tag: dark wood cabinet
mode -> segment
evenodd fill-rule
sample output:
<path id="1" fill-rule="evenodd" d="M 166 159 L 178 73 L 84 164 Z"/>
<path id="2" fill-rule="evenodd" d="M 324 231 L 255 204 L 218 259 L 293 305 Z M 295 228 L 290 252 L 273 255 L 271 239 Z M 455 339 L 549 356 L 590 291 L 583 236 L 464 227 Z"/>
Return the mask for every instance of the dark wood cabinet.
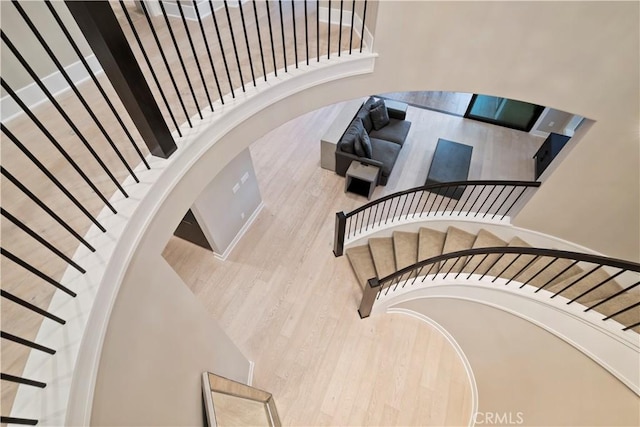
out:
<path id="1" fill-rule="evenodd" d="M 535 178 L 536 181 L 570 139 L 571 137 L 554 133 L 551 133 L 534 156 L 535 164 Z"/>

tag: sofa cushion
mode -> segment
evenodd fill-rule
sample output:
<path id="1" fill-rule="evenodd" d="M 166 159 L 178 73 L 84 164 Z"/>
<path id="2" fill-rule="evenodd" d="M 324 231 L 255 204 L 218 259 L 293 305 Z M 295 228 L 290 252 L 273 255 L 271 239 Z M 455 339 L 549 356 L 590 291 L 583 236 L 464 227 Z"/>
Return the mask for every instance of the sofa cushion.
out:
<path id="1" fill-rule="evenodd" d="M 363 128 L 363 131 L 359 134 L 358 141 L 364 152 L 364 157 L 371 158 L 372 154 L 372 147 L 370 139 L 368 134 Z"/>
<path id="2" fill-rule="evenodd" d="M 372 159 L 379 161 L 383 163 L 382 174 L 386 176 L 389 176 L 401 149 L 401 145 L 391 142 L 374 138 L 370 138 L 372 149 Z"/>
<path id="3" fill-rule="evenodd" d="M 363 123 L 360 119 L 356 117 L 349 126 L 343 135 L 341 139 L 339 144 L 340 150 L 352 154 L 356 154 L 354 145 L 358 136 L 364 129 Z"/>
<path id="4" fill-rule="evenodd" d="M 370 138 L 375 138 L 390 141 L 400 145 L 402 145 L 406 139 L 411 126 L 411 122 L 405 120 L 391 119 L 390 120 L 389 124 L 381 129 L 377 130 L 373 130 L 369 133 Z"/>
<path id="5" fill-rule="evenodd" d="M 379 100 L 371 106 L 369 114 L 374 128 L 375 130 L 379 130 L 389 124 L 389 118 L 387 110 L 383 100 Z"/>
<path id="6" fill-rule="evenodd" d="M 354 147 L 355 153 L 358 157 L 366 157 L 366 153 L 365 151 L 364 144 L 361 132 L 356 138 L 354 143 Z"/>
<path id="7" fill-rule="evenodd" d="M 369 113 L 371 107 L 375 102 L 375 98 L 371 97 L 366 101 L 364 102 L 362 106 L 358 112 L 356 116 L 362 120 L 364 127 L 367 132 L 372 132 L 373 126 Z"/>

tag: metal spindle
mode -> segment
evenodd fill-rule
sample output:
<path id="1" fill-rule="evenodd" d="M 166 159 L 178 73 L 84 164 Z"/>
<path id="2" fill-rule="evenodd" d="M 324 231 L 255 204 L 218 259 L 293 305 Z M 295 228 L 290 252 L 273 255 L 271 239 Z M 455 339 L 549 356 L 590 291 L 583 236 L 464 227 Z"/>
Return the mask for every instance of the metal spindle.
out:
<path id="1" fill-rule="evenodd" d="M 586 312 L 593 309 L 598 306 L 605 303 L 618 296 L 640 285 L 640 281 L 628 287 L 617 292 L 603 300 L 592 306 L 584 310 L 584 312 Z M 627 271 L 628 270 L 621 270 L 609 279 L 609 280 L 613 280 L 616 276 L 617 277 Z"/>
<path id="2" fill-rule="evenodd" d="M 270 38 L 272 57 L 274 70 L 274 74 L 277 78 L 277 69 L 275 51 L 273 33 L 271 18 L 271 15 L 269 5 L 269 1 L 266 1 L 265 4 L 266 6 L 268 23 Z"/>
<path id="3" fill-rule="evenodd" d="M 206 96 L 212 112 L 214 111 L 212 101 L 208 90 L 208 86 L 205 80 L 195 47 L 193 41 L 184 13 L 180 0 L 176 0 L 177 5 L 188 41 L 191 48 L 198 72 L 201 79 Z M 197 8 L 196 2 L 193 2 L 194 8 Z"/>
<path id="4" fill-rule="evenodd" d="M 469 191 L 465 200 L 461 207 L 459 212 L 465 211 L 464 210 L 464 209 L 471 196 L 478 186 L 474 185 L 471 187 L 471 191 Z M 468 185 L 465 189 L 465 191 L 469 188 Z"/>
<path id="5" fill-rule="evenodd" d="M 38 424 L 38 420 L 34 419 L 20 418 L 16 417 L 10 417 L 0 416 L 0 423 L 5 424 L 29 425 L 36 425 Z"/>
<path id="6" fill-rule="evenodd" d="M 498 194 L 494 199 L 494 200 L 483 215 L 483 219 L 491 210 L 491 209 L 494 205 L 500 198 L 500 197 L 506 188 L 505 184 L 504 186 L 503 184 L 502 188 Z M 495 216 L 495 214 L 491 217 Z"/>
<path id="7" fill-rule="evenodd" d="M 454 199 L 453 195 L 454 196 L 458 188 L 459 187 L 451 187 L 452 191 L 451 196 L 449 196 L 449 200 L 445 206 L 443 212 L 443 214 L 448 210 L 449 206 Z M 459 200 L 460 199 L 456 200 L 459 201 Z M 456 203 L 457 205 L 457 202 Z M 454 205 L 455 207 L 455 204 Z"/>
<path id="8" fill-rule="evenodd" d="M 288 72 L 287 67 L 286 48 L 285 35 L 284 28 L 283 11 L 282 0 L 279 0 L 279 7 L 281 30 L 282 44 L 284 63 L 285 72 Z"/>
<path id="9" fill-rule="evenodd" d="M 240 62 L 234 33 L 232 24 L 229 10 L 227 0 L 223 0 L 226 15 L 234 51 L 239 74 L 242 88 L 243 92 L 245 92 L 244 79 L 242 74 L 242 70 Z"/>
<path id="10" fill-rule="evenodd" d="M 330 59 L 330 54 L 331 42 L 330 44 L 331 36 L 331 0 L 329 0 L 328 3 L 328 11 L 327 32 L 327 44 L 328 42 L 327 49 L 327 59 Z"/>
<path id="11" fill-rule="evenodd" d="M 486 185 L 483 185 L 481 189 L 473 203 L 470 207 L 465 216 L 468 216 L 471 211 L 472 213 L 473 208 L 478 201 L 480 197 L 484 191 L 486 187 Z"/>
<path id="12" fill-rule="evenodd" d="M 0 289 L 0 296 L 34 312 L 55 321 L 60 324 L 66 324 L 66 321 L 26 301 L 12 294 L 7 291 Z"/>
<path id="13" fill-rule="evenodd" d="M 254 16 L 256 24 L 256 30 L 259 44 L 261 60 L 263 71 L 264 79 L 266 83 L 267 80 L 267 76 L 265 64 L 263 48 L 259 23 L 257 12 L 256 0 L 253 0 L 253 6 Z M 305 6 L 306 4 L 306 0 L 305 1 Z"/>
<path id="14" fill-rule="evenodd" d="M 194 7 L 201 34 L 204 42 L 207 54 L 209 61 L 213 74 L 219 96 L 220 101 L 224 106 L 224 100 L 217 73 L 212 57 L 210 48 L 202 20 L 197 3 L 198 2 L 194 2 Z M 211 12 L 213 13 L 213 9 Z M 212 109 L 213 112 L 213 106 Z"/>
<path id="15" fill-rule="evenodd" d="M 364 0 L 364 8 L 362 20 L 361 40 L 360 48 L 360 52 L 361 54 L 363 50 L 363 46 L 365 35 L 365 26 L 367 7 L 367 0 Z"/>
<path id="16" fill-rule="evenodd" d="M 499 214 L 500 210 L 502 207 L 509 199 L 516 188 L 516 186 L 512 186 L 511 189 L 511 190 L 500 205 L 496 210 L 496 214 L 495 212 L 492 216 L 492 219 L 496 217 L 495 216 Z"/>
<path id="17" fill-rule="evenodd" d="M 413 213 L 412 218 L 415 218 L 415 216 L 419 209 L 420 203 L 421 202 L 425 192 L 424 191 L 420 191 L 420 196 L 417 203 L 416 202 L 416 207 Z"/>
<path id="18" fill-rule="evenodd" d="M 317 58 L 317 62 L 320 62 L 320 37 L 319 33 L 320 29 L 319 11 L 320 7 L 319 4 L 320 4 L 319 0 L 317 0 L 316 3 L 316 42 Z"/>
<path id="19" fill-rule="evenodd" d="M 490 254 L 485 254 L 484 256 L 478 264 L 474 268 L 469 274 L 466 279 L 468 280 L 475 272 L 484 262 L 489 255 Z"/>
<path id="20" fill-rule="evenodd" d="M 518 254 L 500 273 L 496 275 L 496 279 L 498 277 L 502 277 L 503 274 L 522 256 L 522 254 Z M 495 281 L 495 278 L 494 279 Z"/>
<path id="21" fill-rule="evenodd" d="M 126 198 L 128 195 L 114 176 L 95 151 L 88 141 L 80 131 L 65 111 L 46 87 L 31 67 L 9 39 L 4 32 L 0 30 L 0 37 L 29 74 L 38 86 L 71 128 L 111 180 Z M 30 110 L 22 101 L 18 102 L 19 98 L 12 90 L 13 94 L 10 96 L 18 103 L 25 112 Z M 9 92 L 7 83 L 2 83 L 3 87 Z M 101 196 L 106 205 L 110 205 L 104 196 Z M 31 112 L 30 117 L 35 117 Z M 112 211 L 116 213 L 112 206 Z"/>
<path id="22" fill-rule="evenodd" d="M 608 316 L 601 320 L 607 320 L 625 312 L 634 308 L 640 306 L 640 302 L 636 302 L 636 303 L 617 311 L 614 313 Z M 634 325 L 627 327 L 631 329 Z M 639 323 L 635 325 L 636 326 L 640 324 L 640 323 Z M 626 328 L 622 330 L 626 330 L 627 328 Z"/>
<path id="23" fill-rule="evenodd" d="M 6 218 L 15 225 L 23 231 L 28 234 L 37 241 L 77 270 L 82 273 L 86 273 L 86 270 L 81 267 L 49 242 L 40 236 L 36 233 L 29 227 L 5 209 L 0 206 L 0 214 Z"/>
<path id="24" fill-rule="evenodd" d="M 567 303 L 568 305 L 588 294 L 608 282 L 608 280 L 604 280 L 606 281 L 603 281 L 597 285 L 585 291 L 568 302 Z M 569 285 L 568 286 L 567 288 L 572 286 L 576 283 L 582 280 L 590 275 L 600 268 L 602 268 L 602 265 L 597 265 L 597 266 Z"/>
<path id="25" fill-rule="evenodd" d="M 549 267 L 557 261 L 560 259 L 558 257 L 554 257 L 549 263 L 539 270 L 536 274 L 531 277 L 520 286 L 520 288 L 522 288 L 537 277 L 539 275 L 543 272 Z"/>
<path id="26" fill-rule="evenodd" d="M 498 262 L 505 254 L 500 254 L 500 255 L 487 269 L 481 276 L 478 280 L 482 280 L 488 273 Z"/>
<path id="27" fill-rule="evenodd" d="M 173 73 L 165 54 L 147 9 L 143 0 L 140 3 L 148 25 L 155 41 L 157 48 L 160 54 L 175 91 L 184 114 L 188 123 L 191 128 L 194 128 L 180 91 L 178 87 Z M 120 1 L 122 9 L 127 17 L 129 16 L 124 3 Z M 142 52 L 146 59 L 146 52 L 142 46 L 142 44 L 136 36 Z M 134 26 L 129 17 L 128 19 L 135 36 L 137 33 Z M 152 76 L 154 74 L 150 61 L 146 63 L 152 71 Z M 156 80 L 156 84 L 160 87 L 160 83 Z M 182 136 L 181 132 L 178 130 L 179 135 Z M 170 104 L 165 100 L 167 106 Z"/>
<path id="28" fill-rule="evenodd" d="M 293 35 L 294 41 L 294 51 L 295 65 L 297 69 L 298 67 L 298 62 L 297 41 L 296 21 L 295 10 L 295 3 L 294 5 L 295 0 L 291 0 L 292 12 Z"/>
<path id="29" fill-rule="evenodd" d="M 509 284 L 510 282 L 514 280 L 526 270 L 532 264 L 540 258 L 540 256 L 536 256 L 533 258 L 523 267 L 513 276 L 505 283 L 505 286 Z M 492 280 L 494 283 L 496 279 L 497 281 L 497 277 Z"/>
<path id="30" fill-rule="evenodd" d="M 5 249 L 0 247 L 0 253 L 10 260 L 24 268 L 30 272 L 35 275 L 71 296 L 76 298 L 77 294 L 44 273 Z"/>
<path id="31" fill-rule="evenodd" d="M 640 322 L 638 322 L 634 324 L 628 326 L 621 330 L 625 331 L 636 327 L 640 326 Z"/>
<path id="32" fill-rule="evenodd" d="M 98 196 L 103 202 L 113 213 L 118 213 L 115 209 L 102 193 L 78 165 L 37 118 L 29 108 L 22 101 L 7 83 L 0 76 L 0 84 L 7 92 L 11 97 L 22 109 L 30 118 L 34 123 L 45 135 L 58 151 Z M 18 139 L 10 137 L 10 133 L 2 124 L 2 129 L 12 140 L 15 143 Z"/>
<path id="33" fill-rule="evenodd" d="M 517 202 L 527 189 L 529 187 L 523 187 L 520 193 L 516 198 L 514 201 L 505 212 L 501 218 L 501 221 L 506 216 Z"/>
<path id="34" fill-rule="evenodd" d="M 39 388 L 46 388 L 46 383 L 25 378 L 11 375 L 10 374 L 0 373 L 0 380 L 2 380 L 16 383 L 21 384 L 32 386 Z"/>
<path id="35" fill-rule="evenodd" d="M 445 198 L 449 197 L 448 195 L 449 189 L 452 187 L 445 187 L 444 190 L 444 194 L 439 194 L 441 195 L 440 204 L 439 202 L 437 209 L 436 207 L 435 213 L 438 213 L 442 204 L 443 203 Z M 442 191 L 442 187 L 441 189 L 438 191 Z M 443 213 L 444 215 L 444 212 Z"/>
<path id="36" fill-rule="evenodd" d="M 24 145 L 7 129 L 2 124 L 2 130 L 17 147 L 46 175 L 83 213 L 89 219 L 103 232 L 107 231 L 89 212 L 62 184 Z M 53 218 L 93 252 L 96 250 L 83 238 L 69 226 L 45 204 L 41 201 L 18 180 L 3 167 L 0 167 L 2 175 L 6 177 L 24 193 L 53 217 Z"/>
<path id="37" fill-rule="evenodd" d="M 163 2 L 159 1 L 160 6 L 164 20 L 174 47 L 182 69 L 188 85 L 200 119 L 204 119 L 203 118 L 201 111 L 191 80 L 187 71 L 181 51 L 176 39 L 165 8 Z"/>
<path id="38" fill-rule="evenodd" d="M 578 261 L 576 260 L 568 266 L 566 267 L 560 272 L 550 279 L 544 284 L 534 291 L 534 293 L 536 293 L 543 289 L 547 286 L 552 283 L 559 277 L 578 263 Z"/>
<path id="39" fill-rule="evenodd" d="M 70 77 L 63 66 L 58 59 L 22 7 L 16 0 L 13 0 L 12 3 L 42 47 L 45 51 L 78 99 L 81 103 L 91 118 L 111 147 L 119 159 L 136 182 L 140 183 L 138 178 L 102 124 L 84 97 L 79 91 L 74 82 Z M 129 196 L 123 192 L 126 198 Z"/>
<path id="40" fill-rule="evenodd" d="M 309 50 L 308 29 L 308 10 L 307 4 L 308 0 L 304 0 L 304 4 L 305 26 L 305 42 L 306 62 L 307 67 L 309 64 Z"/>
<path id="41" fill-rule="evenodd" d="M 34 349 L 53 355 L 57 351 L 50 348 L 22 338 L 4 331 L 0 331 L 0 338 L 5 339 Z"/>
<path id="42" fill-rule="evenodd" d="M 349 53 L 351 56 L 352 52 L 353 36 L 355 12 L 356 0 L 353 0 L 351 14 L 350 38 L 349 43 Z"/>
<path id="43" fill-rule="evenodd" d="M 244 15 L 242 5 L 242 1 L 238 1 L 238 5 L 241 17 L 242 26 L 247 49 L 251 73 L 254 87 L 256 86 L 256 81 L 254 72 L 253 67 L 252 56 L 249 43 Z"/>
<path id="44" fill-rule="evenodd" d="M 482 211 L 482 209 L 485 204 L 489 199 L 493 193 L 496 188 L 496 185 L 492 185 L 491 191 L 489 193 L 485 198 L 482 203 L 478 209 L 474 214 L 474 219 L 478 214 L 478 213 Z"/>
<path id="45" fill-rule="evenodd" d="M 214 26 L 216 33 L 221 54 L 228 79 L 228 82 L 233 99 L 235 96 L 231 76 L 229 69 L 223 44 L 217 20 L 214 9 L 214 4 L 213 6 L 212 0 L 209 0 L 209 4 L 211 9 L 211 15 Z M 241 82 L 242 84 L 242 77 Z"/>
<path id="46" fill-rule="evenodd" d="M 341 50 L 342 36 L 343 16 L 344 0 L 340 0 L 340 13 L 339 32 L 338 55 L 340 58 L 341 54 Z"/>
<path id="47" fill-rule="evenodd" d="M 147 169 L 151 169 L 148 163 L 122 119 L 102 86 L 96 77 L 94 73 L 78 46 L 49 0 L 45 0 L 45 3 L 53 16 L 59 27 L 63 33 L 92 80 L 115 118 L 126 135 L 141 160 Z"/>

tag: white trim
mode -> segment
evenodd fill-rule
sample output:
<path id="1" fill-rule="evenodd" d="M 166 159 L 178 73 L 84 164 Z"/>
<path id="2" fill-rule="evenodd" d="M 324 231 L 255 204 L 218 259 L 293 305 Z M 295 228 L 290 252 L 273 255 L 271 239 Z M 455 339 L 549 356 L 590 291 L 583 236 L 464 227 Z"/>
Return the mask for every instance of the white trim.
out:
<path id="1" fill-rule="evenodd" d="M 444 336 L 454 349 L 461 360 L 470 383 L 472 396 L 471 397 L 472 409 L 468 426 L 473 427 L 475 424 L 475 415 L 478 410 L 478 391 L 474 373 L 470 363 L 464 352 L 453 336 L 443 327 L 437 322 L 421 313 L 407 309 L 395 307 L 389 307 L 386 312 L 389 314 L 403 314 L 415 318 L 428 324 L 434 328 Z"/>
<path id="2" fill-rule="evenodd" d="M 374 39 L 372 34 L 369 30 L 367 26 L 365 26 L 365 31 L 363 52 L 373 52 L 373 45 Z M 354 22 L 354 31 L 362 40 L 362 26 L 363 24 L 361 16 L 357 13 L 355 13 Z M 329 17 L 329 11 L 328 7 L 320 6 L 318 9 L 318 18 L 320 22 L 328 23 Z M 342 22 L 343 28 L 351 28 L 351 23 L 352 11 L 343 11 Z M 332 8 L 331 21 L 331 25 L 340 25 L 340 14 L 339 9 Z M 359 51 L 359 45 L 357 50 Z"/>
<path id="3" fill-rule="evenodd" d="M 186 20 L 198 21 L 195 9 L 195 5 L 197 5 L 198 11 L 202 19 L 212 14 L 211 8 L 207 0 L 193 0 L 192 1 L 181 3 L 184 15 Z M 163 2 L 167 15 L 174 17 L 181 18 L 180 12 L 177 4 L 175 0 L 160 0 Z M 224 2 L 221 0 L 213 0 L 214 11 L 224 8 Z M 229 0 L 227 3 L 229 7 L 239 7 L 240 2 L 237 0 Z M 246 3 L 249 0 L 242 0 L 242 4 Z M 146 3 L 149 3 L 149 0 L 145 0 Z"/>
<path id="4" fill-rule="evenodd" d="M 259 205 L 250 217 L 245 223 L 241 229 L 228 246 L 222 254 L 214 253 L 214 257 L 220 260 L 225 261 L 231 253 L 237 244 L 248 230 L 264 207 L 264 203 L 261 201 Z"/>
<path id="5" fill-rule="evenodd" d="M 19 89 L 12 88 L 23 102 L 31 109 L 32 109 L 43 103 L 48 102 L 48 99 L 35 82 Z M 42 83 L 51 93 L 55 97 L 71 89 L 60 71 L 56 71 L 41 79 Z M 3 123 L 6 123 L 16 117 L 24 114 L 19 105 L 8 94 L 0 99 L 0 116 Z M 76 86 L 82 83 L 90 77 L 82 62 L 79 60 L 63 68 Z M 104 71 L 94 54 L 84 57 L 91 69 L 96 76 Z"/>
<path id="6" fill-rule="evenodd" d="M 248 386 L 252 386 L 253 382 L 254 374 L 255 362 L 250 360 L 249 363 L 249 370 L 248 374 L 247 383 Z"/>
<path id="7" fill-rule="evenodd" d="M 537 288 L 527 285 L 520 290 L 521 283 L 514 281 L 507 284 L 506 279 L 498 278 L 494 284 L 489 277 L 479 280 L 479 275 L 474 275 L 468 280 L 461 278 L 455 279 L 452 273 L 447 280 L 444 274 L 440 274 L 432 281 L 433 275 L 428 276 L 428 285 L 416 288 L 398 286 L 387 295 L 381 295 L 374 305 L 372 314 L 386 312 L 388 308 L 403 302 L 423 298 L 449 298 L 473 301 L 503 310 L 528 321 L 550 332 L 582 352 L 611 373 L 635 393 L 640 395 L 640 337 L 633 331 L 622 331 L 622 325 L 612 320 L 602 321 L 605 316 L 593 310 L 585 313 L 582 305 L 575 303 L 571 305 L 566 304 L 569 300 L 560 296 L 550 300 L 550 293 L 544 290 L 536 294 Z M 414 282 L 421 283 L 421 279 Z"/>

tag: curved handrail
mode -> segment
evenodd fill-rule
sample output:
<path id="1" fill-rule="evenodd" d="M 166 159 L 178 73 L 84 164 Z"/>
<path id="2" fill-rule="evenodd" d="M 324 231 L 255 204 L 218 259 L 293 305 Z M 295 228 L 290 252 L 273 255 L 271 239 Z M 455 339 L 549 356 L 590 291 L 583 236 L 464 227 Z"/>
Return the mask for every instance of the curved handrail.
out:
<path id="1" fill-rule="evenodd" d="M 579 283 L 596 271 L 604 267 L 617 269 L 617 271 L 595 285 L 590 287 L 571 299 L 567 304 L 572 303 L 618 277 L 628 272 L 640 273 L 640 264 L 629 261 L 597 255 L 570 251 L 543 248 L 521 247 L 486 247 L 457 251 L 439 255 L 418 262 L 382 278 L 373 278 L 368 281 L 359 310 L 361 317 L 367 317 L 370 313 L 374 302 L 385 289 L 389 292 L 392 286 L 396 289 L 400 282 L 407 282 L 413 278 L 412 285 L 427 267 L 429 267 L 423 279 L 430 275 L 436 265 L 435 276 L 446 270 L 443 279 L 453 272 L 456 278 L 463 272 L 468 280 L 474 273 L 481 274 L 480 280 L 506 255 L 515 255 L 509 264 L 495 277 L 494 281 L 499 277 L 508 279 L 507 283 L 516 279 L 531 267 L 540 258 L 550 259 L 548 263 L 533 272 L 534 274 L 521 284 L 521 289 L 559 259 L 571 260 L 572 263 L 536 289 L 535 293 L 545 288 L 578 263 L 592 265 L 586 271 L 578 272 L 579 277 L 549 297 L 553 298 Z M 640 280 L 620 290 L 611 292 L 595 304 L 585 308 L 585 312 L 593 309 L 623 294 L 640 285 Z M 607 320 L 622 313 L 640 306 L 640 301 L 613 313 L 609 313 L 603 320 Z M 524 266 L 507 272 L 520 256 L 527 256 L 531 258 Z M 475 256 L 484 256 L 471 271 L 464 271 Z M 489 265 L 477 271 L 489 255 L 499 255 Z M 639 326 L 640 322 L 626 326 L 623 331 Z M 456 260 L 450 266 L 445 267 L 450 260 Z M 466 258 L 463 265 L 459 265 L 459 261 Z M 452 272 L 457 264 L 459 271 Z"/>
<path id="2" fill-rule="evenodd" d="M 461 215 L 482 215 L 483 219 L 489 214 L 493 220 L 497 215 L 501 221 L 507 216 L 528 189 L 540 187 L 541 183 L 534 181 L 479 180 L 469 180 L 427 185 L 413 188 L 387 195 L 366 204 L 348 213 L 337 212 L 334 241 L 334 256 L 342 256 L 344 249 L 345 240 L 375 229 L 387 224 L 402 219 L 415 219 L 416 215 L 420 218 L 424 215 L 438 214 Z"/>

